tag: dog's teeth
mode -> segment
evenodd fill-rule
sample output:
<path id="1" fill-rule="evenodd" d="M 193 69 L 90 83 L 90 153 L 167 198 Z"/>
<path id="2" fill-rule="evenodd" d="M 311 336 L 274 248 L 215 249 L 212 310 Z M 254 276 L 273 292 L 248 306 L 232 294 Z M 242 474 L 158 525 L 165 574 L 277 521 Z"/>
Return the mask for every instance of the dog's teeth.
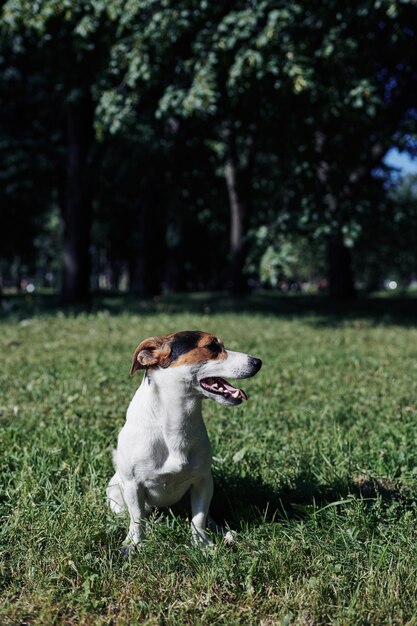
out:
<path id="1" fill-rule="evenodd" d="M 219 386 L 217 382 L 215 383 L 211 386 L 215 389 L 219 388 L 217 387 Z"/>
<path id="2" fill-rule="evenodd" d="M 235 399 L 239 397 L 240 392 L 239 389 L 235 389 L 237 390 L 231 394 Z"/>
<path id="3" fill-rule="evenodd" d="M 219 386 L 218 391 L 223 392 L 225 391 L 224 387 L 220 387 Z"/>

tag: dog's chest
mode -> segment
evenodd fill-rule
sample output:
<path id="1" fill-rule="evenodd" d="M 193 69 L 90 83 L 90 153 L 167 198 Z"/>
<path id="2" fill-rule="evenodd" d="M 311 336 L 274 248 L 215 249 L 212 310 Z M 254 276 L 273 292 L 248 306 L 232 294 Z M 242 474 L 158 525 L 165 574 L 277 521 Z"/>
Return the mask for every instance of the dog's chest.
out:
<path id="1" fill-rule="evenodd" d="M 163 464 L 159 467 L 154 467 L 151 471 L 147 472 L 144 482 L 146 498 L 150 504 L 158 506 L 165 506 L 173 504 L 179 500 L 188 490 L 192 484 L 207 472 L 207 466 L 211 463 L 208 454 L 202 454 L 199 459 L 197 454 L 192 454 L 187 456 L 174 453 L 168 456 Z"/>
<path id="2" fill-rule="evenodd" d="M 211 449 L 208 438 L 201 438 L 189 445 L 184 445 L 184 440 L 180 446 L 177 439 L 170 438 L 160 439 L 153 440 L 152 451 L 150 457 L 152 467 L 149 467 L 149 472 L 145 479 L 145 484 L 154 485 L 159 485 L 165 487 L 173 486 L 195 478 L 201 471 L 205 471 L 211 463 Z"/>
<path id="3" fill-rule="evenodd" d="M 187 460 L 180 459 L 173 457 L 169 457 L 161 468 L 155 468 L 145 480 L 145 487 L 158 486 L 165 488 L 168 488 L 192 479 L 199 471 L 201 469 L 199 465 L 193 465 L 193 463 Z"/>
<path id="4" fill-rule="evenodd" d="M 148 503 L 154 506 L 170 506 L 179 500 L 193 484 L 197 482 L 210 471 L 211 461 L 211 447 L 199 406 L 192 412 L 184 413 L 183 408 L 169 405 L 169 411 L 166 407 L 169 403 L 163 403 L 163 409 L 157 410 L 154 405 L 149 410 L 149 403 L 144 403 L 140 412 L 135 398 L 129 408 L 127 421 L 119 436 L 118 451 L 118 468 L 122 475 L 133 476 L 136 481 L 145 487 L 145 496 Z"/>

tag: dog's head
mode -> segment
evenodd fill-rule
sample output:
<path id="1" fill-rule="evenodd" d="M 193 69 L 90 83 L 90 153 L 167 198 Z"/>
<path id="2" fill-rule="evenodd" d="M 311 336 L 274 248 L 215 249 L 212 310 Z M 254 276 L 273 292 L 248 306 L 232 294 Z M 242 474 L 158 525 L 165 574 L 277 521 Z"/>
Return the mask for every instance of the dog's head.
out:
<path id="1" fill-rule="evenodd" d="M 213 399 L 219 403 L 228 406 L 239 405 L 247 396 L 243 390 L 232 386 L 223 377 L 238 379 L 248 378 L 255 375 L 263 365 L 261 360 L 247 354 L 226 350 L 221 340 L 209 333 L 198 331 L 183 331 L 160 337 L 151 337 L 141 342 L 134 352 L 131 375 L 140 369 L 149 369 L 159 384 L 165 384 L 185 383 L 188 391 Z"/>

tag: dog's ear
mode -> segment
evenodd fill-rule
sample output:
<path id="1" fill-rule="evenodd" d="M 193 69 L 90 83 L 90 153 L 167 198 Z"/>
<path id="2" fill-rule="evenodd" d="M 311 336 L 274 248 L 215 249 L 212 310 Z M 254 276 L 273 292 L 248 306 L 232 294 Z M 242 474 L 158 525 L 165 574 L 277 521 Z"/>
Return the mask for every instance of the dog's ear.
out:
<path id="1" fill-rule="evenodd" d="M 132 365 L 130 373 L 132 375 L 138 370 L 157 365 L 164 367 L 167 367 L 168 363 L 168 358 L 171 353 L 171 348 L 168 342 L 164 338 L 158 337 L 151 337 L 141 342 L 134 352 Z"/>

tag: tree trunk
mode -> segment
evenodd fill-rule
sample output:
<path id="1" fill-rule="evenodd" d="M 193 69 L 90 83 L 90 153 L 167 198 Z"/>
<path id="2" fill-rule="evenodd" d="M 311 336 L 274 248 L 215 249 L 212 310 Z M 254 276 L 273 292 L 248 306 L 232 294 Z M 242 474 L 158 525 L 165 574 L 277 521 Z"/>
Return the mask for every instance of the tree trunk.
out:
<path id="1" fill-rule="evenodd" d="M 184 244 L 184 201 L 178 191 L 178 185 L 176 181 L 181 179 L 180 165 L 178 161 L 171 160 L 166 166 L 166 175 L 165 177 L 168 194 L 165 204 L 165 219 L 166 229 L 164 234 L 166 243 L 165 254 L 165 263 L 163 279 L 164 290 L 169 293 L 173 293 L 184 291 L 186 286 L 185 273 Z"/>
<path id="2" fill-rule="evenodd" d="M 136 208 L 133 218 L 134 240 L 128 260 L 129 284 L 129 291 L 141 297 L 155 295 L 161 292 L 162 275 L 164 266 L 165 248 L 165 234 L 161 225 L 165 223 L 160 213 L 159 204 L 154 190 L 149 193 L 141 193 L 138 199 Z"/>
<path id="3" fill-rule="evenodd" d="M 381 286 L 382 281 L 381 278 L 381 274 L 379 265 L 375 262 L 368 271 L 368 279 L 366 285 L 366 292 L 371 293 L 376 292 Z"/>
<path id="4" fill-rule="evenodd" d="M 90 95 L 68 104 L 67 115 L 67 158 L 66 195 L 64 211 L 64 240 L 63 273 L 61 299 L 64 305 L 83 304 L 89 303 L 90 298 L 90 284 L 91 262 L 89 249 L 92 214 L 92 203 L 89 164 L 89 157 L 93 135 L 93 107 Z"/>
<path id="5" fill-rule="evenodd" d="M 233 295 L 240 295 L 249 289 L 243 271 L 247 253 L 247 244 L 245 238 L 246 231 L 248 226 L 251 209 L 251 186 L 255 157 L 256 120 L 252 120 L 245 131 L 240 130 L 244 139 L 239 149 L 236 143 L 236 136 L 232 121 L 225 122 L 221 134 L 226 146 L 225 177 L 229 200 L 230 214 L 230 287 Z"/>
<path id="6" fill-rule="evenodd" d="M 172 231 L 170 240 L 168 239 L 166 250 L 166 256 L 164 276 L 164 288 L 169 293 L 174 293 L 184 291 L 186 286 L 185 282 L 184 261 L 183 255 L 182 234 L 181 224 L 173 222 L 171 226 Z"/>
<path id="7" fill-rule="evenodd" d="M 230 286 L 233 294 L 238 295 L 244 292 L 246 288 L 243 272 L 245 258 L 244 229 L 245 207 L 239 193 L 237 177 L 237 165 L 232 155 L 229 155 L 225 164 L 225 176 L 229 199 L 230 213 Z"/>
<path id="8" fill-rule="evenodd" d="M 328 265 L 329 295 L 333 298 L 351 298 L 355 296 L 355 291 L 352 271 L 350 250 L 345 246 L 342 235 L 337 234 L 335 235 L 330 235 L 327 240 L 327 257 Z"/>
<path id="9" fill-rule="evenodd" d="M 149 295 L 145 283 L 145 279 L 144 256 L 142 252 L 138 250 L 136 253 L 131 256 L 128 262 L 129 286 L 129 291 L 137 296 L 141 297 Z"/>
<path id="10" fill-rule="evenodd" d="M 247 284 L 243 272 L 247 251 L 245 235 L 249 215 L 252 171 L 254 162 L 254 134 L 257 126 L 253 123 L 247 130 L 244 145 L 239 156 L 236 141 L 235 130 L 232 122 L 228 121 L 223 126 L 221 133 L 222 138 L 226 146 L 225 171 L 225 179 L 228 193 L 230 213 L 230 290 L 235 295 L 239 295 L 247 291 Z"/>

